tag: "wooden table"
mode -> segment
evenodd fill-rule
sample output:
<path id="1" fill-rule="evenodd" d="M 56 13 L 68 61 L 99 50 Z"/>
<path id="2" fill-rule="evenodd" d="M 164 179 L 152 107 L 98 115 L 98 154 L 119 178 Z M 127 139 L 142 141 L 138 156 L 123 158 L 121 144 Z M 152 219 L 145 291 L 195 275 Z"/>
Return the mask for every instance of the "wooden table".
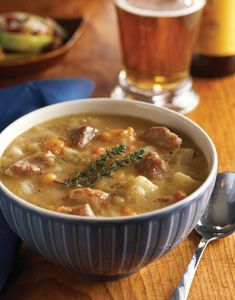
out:
<path id="1" fill-rule="evenodd" d="M 120 280 L 108 282 L 94 282 L 81 280 L 73 272 L 47 262 L 46 260 L 23 245 L 18 258 L 17 264 L 9 281 L 0 297 L 3 300 L 27 300 L 52 299 L 60 300 L 91 299 L 95 300 L 112 299 L 118 300 L 151 299 L 169 299 L 192 255 L 199 241 L 199 237 L 194 232 L 175 249 L 159 260 L 152 263 L 131 277 Z M 111 0 L 66 0 L 42 0 L 38 1 L 16 0 L 0 1 L 0 11 L 15 10 L 24 10 L 41 14 L 54 15 L 76 16 L 81 12 L 89 18 L 84 33 L 76 45 L 62 61 L 47 71 L 16 79 L 1 81 L 1 86 L 33 79 L 44 79 L 60 77 L 86 77 L 95 81 L 97 85 L 94 96 L 108 96 L 117 81 L 117 74 L 121 67 L 116 18 Z M 200 105 L 188 116 L 202 126 L 212 138 L 218 151 L 219 159 L 219 171 L 235 171 L 235 75 L 220 79 L 211 80 L 199 79 L 194 79 L 195 87 L 201 97 Z M 235 234 L 225 239 L 215 242 L 209 245 L 198 268 L 189 296 L 189 300 L 214 299 L 235 299 Z"/>

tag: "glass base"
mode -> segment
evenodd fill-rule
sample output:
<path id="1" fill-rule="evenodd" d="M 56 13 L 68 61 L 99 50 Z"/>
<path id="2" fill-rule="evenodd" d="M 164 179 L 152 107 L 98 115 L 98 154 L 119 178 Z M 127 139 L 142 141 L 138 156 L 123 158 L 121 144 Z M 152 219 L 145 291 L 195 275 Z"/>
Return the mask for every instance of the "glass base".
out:
<path id="1" fill-rule="evenodd" d="M 151 103 L 157 106 L 169 108 L 182 114 L 186 114 L 195 109 L 199 102 L 199 97 L 193 88 L 191 78 L 188 78 L 179 88 L 165 91 L 156 92 L 149 90 L 143 90 L 136 88 L 132 85 L 131 89 L 129 85 L 123 86 L 122 82 L 111 92 L 111 97 L 122 100 L 123 99 L 138 100 L 146 102 Z"/>

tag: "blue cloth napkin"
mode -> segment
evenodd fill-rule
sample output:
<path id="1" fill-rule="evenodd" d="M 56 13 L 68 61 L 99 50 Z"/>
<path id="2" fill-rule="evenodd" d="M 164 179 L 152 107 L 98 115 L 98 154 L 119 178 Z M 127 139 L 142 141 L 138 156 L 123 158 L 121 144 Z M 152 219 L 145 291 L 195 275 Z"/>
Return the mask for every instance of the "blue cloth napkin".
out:
<path id="1" fill-rule="evenodd" d="M 68 79 L 41 80 L 39 81 L 32 81 L 10 87 L 0 89 L 0 132 L 8 125 L 16 119 L 25 114 L 43 106 L 65 101 L 90 97 L 94 89 L 94 84 L 92 81 L 84 79 L 66 78 Z M 2 289 L 11 271 L 21 243 L 20 239 L 15 235 L 8 225 L 0 210 L 0 290 Z"/>
<path id="2" fill-rule="evenodd" d="M 8 125 L 16 119 L 23 115 L 36 109 L 44 106 L 60 102 L 81 98 L 85 98 L 90 97 L 94 89 L 94 84 L 92 81 L 84 79 L 67 78 L 65 79 L 42 80 L 36 81 L 32 81 L 10 87 L 0 89 L 0 132 Z"/>

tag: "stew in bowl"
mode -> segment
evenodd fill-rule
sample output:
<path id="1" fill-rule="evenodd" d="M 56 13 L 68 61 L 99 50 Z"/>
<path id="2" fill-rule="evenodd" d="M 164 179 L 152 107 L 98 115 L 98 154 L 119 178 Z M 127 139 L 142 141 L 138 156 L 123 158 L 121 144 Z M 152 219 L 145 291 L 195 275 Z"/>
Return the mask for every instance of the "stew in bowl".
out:
<path id="1" fill-rule="evenodd" d="M 37 206 L 61 213 L 91 217 L 105 217 L 130 216 L 156 210 L 170 205 L 185 198 L 199 187 L 207 178 L 209 171 L 208 163 L 202 152 L 191 139 L 184 134 L 161 124 L 135 117 L 107 114 L 84 114 L 84 113 L 64 116 L 41 123 L 29 129 L 15 138 L 2 155 L 0 175 L 2 182 L 16 195 Z"/>

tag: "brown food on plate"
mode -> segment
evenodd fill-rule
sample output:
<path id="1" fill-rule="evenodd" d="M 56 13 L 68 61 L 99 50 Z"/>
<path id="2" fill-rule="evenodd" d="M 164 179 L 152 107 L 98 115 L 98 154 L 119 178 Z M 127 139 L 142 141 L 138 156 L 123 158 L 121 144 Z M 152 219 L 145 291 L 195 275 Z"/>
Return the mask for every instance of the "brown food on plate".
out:
<path id="1" fill-rule="evenodd" d="M 60 25 L 53 19 L 49 17 L 44 17 L 24 12 L 16 12 L 6 12 L 0 15 L 0 45 L 3 50 L 11 53 L 30 54 L 38 54 L 42 52 L 58 48 L 62 45 L 66 38 L 67 34 L 64 28 Z"/>

